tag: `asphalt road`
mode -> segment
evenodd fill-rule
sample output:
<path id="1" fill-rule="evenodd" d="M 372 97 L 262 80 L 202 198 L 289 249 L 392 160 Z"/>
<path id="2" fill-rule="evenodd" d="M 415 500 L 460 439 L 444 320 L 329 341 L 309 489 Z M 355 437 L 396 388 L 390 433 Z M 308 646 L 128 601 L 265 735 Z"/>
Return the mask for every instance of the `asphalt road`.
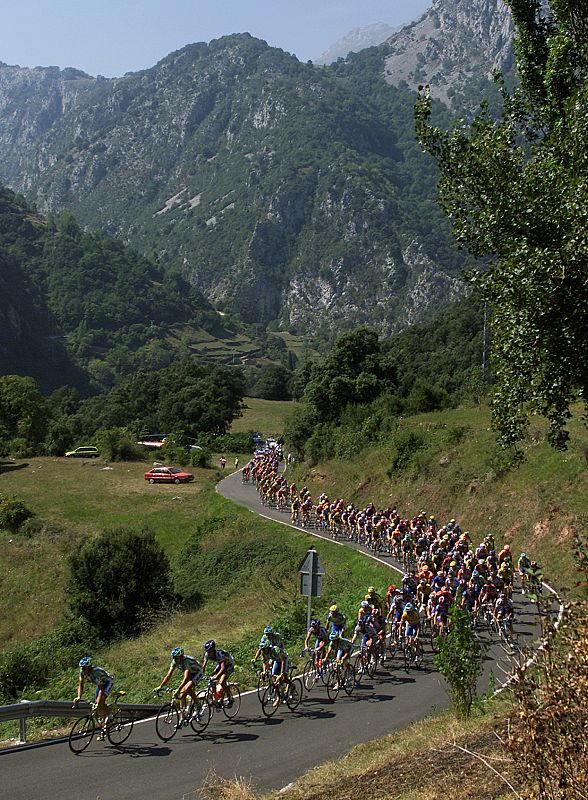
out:
<path id="1" fill-rule="evenodd" d="M 197 737 L 189 728 L 165 745 L 156 737 L 153 720 L 139 723 L 126 743 L 118 749 L 94 740 L 85 753 L 75 757 L 64 742 L 0 752 L 0 797 L 12 800 L 193 800 L 188 795 L 198 789 L 211 769 L 223 777 L 243 776 L 251 780 L 255 788 L 265 790 L 281 788 L 310 768 L 329 759 L 341 757 L 354 745 L 403 727 L 447 704 L 447 695 L 428 655 L 423 668 L 408 675 L 396 664 L 380 669 L 373 680 L 365 683 L 349 698 L 341 695 L 335 704 L 329 702 L 324 687 L 318 686 L 306 695 L 296 713 L 280 708 L 274 718 L 267 720 L 262 715 L 256 693 L 244 696 L 240 713 L 233 722 L 217 714 L 204 734 Z M 243 486 L 238 472 L 222 481 L 218 489 L 223 495 L 281 522 L 288 518 L 283 513 L 260 508 L 256 491 L 252 486 Z M 534 616 L 530 605 L 518 610 L 518 627 L 527 641 L 533 641 Z M 487 664 L 499 679 L 502 673 L 496 665 L 497 660 L 505 661 L 503 649 L 496 645 L 488 653 Z"/>

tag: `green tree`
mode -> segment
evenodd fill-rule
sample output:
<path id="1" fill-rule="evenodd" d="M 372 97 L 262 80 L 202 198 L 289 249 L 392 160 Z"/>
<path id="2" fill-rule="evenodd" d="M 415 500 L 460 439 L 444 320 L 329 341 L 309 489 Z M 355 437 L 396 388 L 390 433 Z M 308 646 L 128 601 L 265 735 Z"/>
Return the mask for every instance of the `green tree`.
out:
<path id="1" fill-rule="evenodd" d="M 455 603 L 449 610 L 449 632 L 447 636 L 438 638 L 439 652 L 434 656 L 434 661 L 437 668 L 449 684 L 449 692 L 453 706 L 457 713 L 464 718 L 469 716 L 476 694 L 477 681 L 481 674 L 483 663 L 483 654 L 479 640 L 476 636 L 468 612 Z"/>
<path id="2" fill-rule="evenodd" d="M 47 403 L 38 390 L 36 382 L 33 378 L 14 375 L 0 376 L 0 438 L 8 439 L 21 438 L 33 445 L 43 440 L 48 416 Z"/>
<path id="3" fill-rule="evenodd" d="M 503 445 L 517 445 L 525 435 L 531 413 L 543 415 L 549 422 L 549 440 L 556 449 L 566 448 L 569 435 L 566 429 L 571 403 L 579 397 L 586 403 L 588 396 L 588 205 L 586 201 L 588 173 L 588 6 L 569 0 L 550 0 L 549 8 L 539 0 L 508 0 L 516 28 L 516 54 L 520 86 L 511 93 L 502 85 L 503 112 L 498 120 L 484 106 L 470 126 L 458 125 L 449 133 L 431 124 L 431 102 L 427 88 L 421 94 L 415 110 L 417 132 L 424 148 L 435 157 L 441 170 L 440 195 L 442 205 L 452 219 L 455 238 L 473 254 L 485 259 L 471 276 L 492 308 L 492 368 L 495 380 L 494 419 Z"/>
<path id="4" fill-rule="evenodd" d="M 106 531 L 94 539 L 90 539 L 77 551 L 70 556 L 70 575 L 66 591 L 73 614 L 85 618 L 105 639 L 136 634 L 150 622 L 150 616 L 164 607 L 172 600 L 169 560 L 152 531 L 148 527 L 138 531 L 126 526 L 120 526 Z"/>

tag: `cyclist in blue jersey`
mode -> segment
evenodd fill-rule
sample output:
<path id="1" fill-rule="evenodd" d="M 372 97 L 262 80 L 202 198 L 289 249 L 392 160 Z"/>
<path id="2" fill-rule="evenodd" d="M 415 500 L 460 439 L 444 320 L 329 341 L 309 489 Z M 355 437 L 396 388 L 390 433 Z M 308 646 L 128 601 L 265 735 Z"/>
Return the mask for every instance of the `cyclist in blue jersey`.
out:
<path id="1" fill-rule="evenodd" d="M 97 707 L 96 712 L 101 728 L 98 738 L 102 740 L 105 738 L 105 732 L 108 709 L 106 703 L 107 698 L 114 684 L 114 679 L 107 671 L 100 667 L 93 665 L 91 656 L 85 656 L 80 660 L 79 665 L 80 670 L 79 677 L 77 695 L 73 702 L 76 707 L 79 703 L 83 694 L 85 682 L 88 681 L 95 686 L 95 703 Z"/>
<path id="2" fill-rule="evenodd" d="M 168 671 L 155 691 L 157 692 L 163 688 L 170 680 L 176 669 L 182 673 L 182 681 L 175 691 L 174 695 L 179 697 L 180 707 L 180 721 L 183 721 L 186 703 L 186 698 L 188 695 L 196 702 L 196 695 L 195 686 L 202 678 L 204 673 L 202 666 L 198 660 L 192 656 L 186 655 L 183 647 L 178 646 L 173 649 L 171 653 L 171 662 Z"/>
<path id="3" fill-rule="evenodd" d="M 311 637 L 315 636 L 315 658 L 318 660 L 323 658 L 325 653 L 326 645 L 329 640 L 329 635 L 326 628 L 321 624 L 319 619 L 312 619 L 305 638 L 304 647 L 304 651 L 310 651 L 309 643 L 310 644 Z"/>
<path id="4" fill-rule="evenodd" d="M 214 690 L 214 698 L 220 704 L 226 688 L 228 676 L 234 671 L 234 660 L 232 656 L 229 652 L 217 648 L 215 640 L 208 640 L 204 646 L 204 658 L 202 668 L 204 672 L 209 661 L 215 662 L 216 665 L 209 679 L 219 685 Z"/>

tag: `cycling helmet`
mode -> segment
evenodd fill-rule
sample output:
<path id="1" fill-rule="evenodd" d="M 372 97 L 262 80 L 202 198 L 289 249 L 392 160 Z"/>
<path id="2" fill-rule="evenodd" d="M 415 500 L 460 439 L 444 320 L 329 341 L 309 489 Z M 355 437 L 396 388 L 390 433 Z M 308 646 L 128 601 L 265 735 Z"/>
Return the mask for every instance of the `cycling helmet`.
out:
<path id="1" fill-rule="evenodd" d="M 335 630 L 336 631 L 331 632 L 329 638 L 331 642 L 339 640 L 341 638 L 339 632 Z"/>
<path id="2" fill-rule="evenodd" d="M 389 585 L 388 590 L 390 592 L 395 592 L 396 590 L 396 589 L 395 585 Z"/>
<path id="3" fill-rule="evenodd" d="M 210 650 L 215 650 L 216 646 L 216 642 L 212 639 L 207 641 L 204 645 L 204 651 L 207 652 L 212 651 Z"/>
<path id="4" fill-rule="evenodd" d="M 339 610 L 337 604 L 333 605 L 329 609 L 331 613 L 337 613 L 338 611 Z"/>
<path id="5" fill-rule="evenodd" d="M 504 546 L 504 550 L 506 551 L 510 551 L 510 546 L 509 544 L 505 544 Z"/>
<path id="6" fill-rule="evenodd" d="M 407 603 L 405 607 L 405 611 L 411 611 L 413 610 L 413 606 L 411 603 Z"/>
<path id="7" fill-rule="evenodd" d="M 520 557 L 522 558 L 526 558 L 526 556 L 525 552 L 521 552 L 521 553 Z"/>
<path id="8" fill-rule="evenodd" d="M 443 595 L 439 597 L 439 601 L 438 601 L 440 605 L 443 604 L 445 604 L 446 600 L 446 599 Z"/>
<path id="9" fill-rule="evenodd" d="M 319 619 L 316 618 L 311 620 L 310 625 L 311 628 L 319 628 L 320 626 L 320 619 Z"/>
<path id="10" fill-rule="evenodd" d="M 531 567 L 535 568 L 536 567 L 538 566 L 537 562 L 535 561 L 531 561 Z"/>
<path id="11" fill-rule="evenodd" d="M 79 662 L 79 667 L 82 668 L 93 665 L 92 664 L 92 657 L 90 656 L 84 656 Z"/>
<path id="12" fill-rule="evenodd" d="M 173 649 L 171 653 L 172 658 L 174 658 L 185 655 L 184 654 L 184 648 L 180 646 L 178 646 Z"/>
<path id="13" fill-rule="evenodd" d="M 375 593 L 375 587 L 371 586 L 369 586 L 368 589 L 368 593 L 371 594 Z"/>
<path id="14" fill-rule="evenodd" d="M 274 633 L 274 629 L 273 626 L 269 625 L 264 628 L 264 634 L 266 635 L 270 635 Z"/>
<path id="15" fill-rule="evenodd" d="M 363 600 L 360 604 L 360 607 L 366 609 L 364 608 L 368 608 L 370 604 L 369 603 L 367 600 Z"/>

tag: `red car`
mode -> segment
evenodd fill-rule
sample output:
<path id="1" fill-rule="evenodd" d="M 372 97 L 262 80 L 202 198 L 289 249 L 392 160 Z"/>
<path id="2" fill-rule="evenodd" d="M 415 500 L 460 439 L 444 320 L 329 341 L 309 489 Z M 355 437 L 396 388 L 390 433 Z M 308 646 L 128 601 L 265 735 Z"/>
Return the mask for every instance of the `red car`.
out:
<path id="1" fill-rule="evenodd" d="M 172 483 L 176 484 L 193 481 L 195 476 L 191 473 L 185 472 L 173 467 L 155 467 L 144 474 L 144 477 L 151 485 L 157 482 Z"/>

